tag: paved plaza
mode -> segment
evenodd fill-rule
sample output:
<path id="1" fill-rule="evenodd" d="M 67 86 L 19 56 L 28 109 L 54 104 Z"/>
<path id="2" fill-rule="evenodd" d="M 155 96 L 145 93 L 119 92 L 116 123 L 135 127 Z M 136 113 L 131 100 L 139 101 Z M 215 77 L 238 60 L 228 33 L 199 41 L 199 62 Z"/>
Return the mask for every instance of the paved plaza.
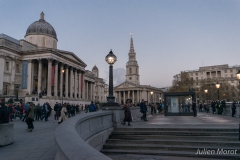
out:
<path id="1" fill-rule="evenodd" d="M 19 120 L 19 118 L 9 123 L 14 123 L 14 144 L 10 145 L 0 148 L 0 160 L 21 160 L 25 159 L 34 160 L 53 160 L 56 154 L 56 149 L 54 137 L 54 131 L 58 124 L 53 122 L 53 116 L 51 116 L 48 122 L 42 121 L 35 121 L 34 124 L 35 128 L 32 133 L 26 131 L 27 127 L 26 123 Z M 170 116 L 166 117 L 163 115 L 149 115 L 148 118 L 149 121 L 145 122 L 138 120 L 134 119 L 131 126 L 120 126 L 123 127 L 132 127 L 130 128 L 139 127 L 165 127 L 180 127 L 185 128 L 198 127 L 200 126 L 204 128 L 210 127 L 211 128 L 217 127 L 218 128 L 238 128 L 238 118 L 234 118 L 227 116 L 213 115 L 209 113 L 198 113 L 198 117 L 186 116 Z M 112 155 L 112 158 L 118 160 L 125 158 L 135 160 L 139 159 L 144 160 L 148 160 L 149 158 L 148 156 L 128 155 L 116 156 Z M 160 159 L 171 159 L 171 157 L 163 157 Z M 92 114 L 90 113 L 83 113 L 80 114 Z M 151 158 L 154 159 L 154 157 Z"/>

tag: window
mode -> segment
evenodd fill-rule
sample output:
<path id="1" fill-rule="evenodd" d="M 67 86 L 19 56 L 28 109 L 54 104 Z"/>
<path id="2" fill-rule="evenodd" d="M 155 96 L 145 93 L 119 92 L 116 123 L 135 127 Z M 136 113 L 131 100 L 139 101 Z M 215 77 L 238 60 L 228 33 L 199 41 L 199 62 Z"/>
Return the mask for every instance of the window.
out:
<path id="1" fill-rule="evenodd" d="M 232 71 L 234 70 L 230 69 L 230 73 L 234 72 Z"/>
<path id="2" fill-rule="evenodd" d="M 233 77 L 233 74 L 231 74 L 231 77 Z"/>
<path id="3" fill-rule="evenodd" d="M 16 73 L 20 73 L 20 69 L 19 64 L 16 64 Z"/>
<path id="4" fill-rule="evenodd" d="M 8 85 L 5 85 L 4 88 L 3 94 L 6 95 L 8 94 L 7 90 L 8 92 Z"/>
<path id="5" fill-rule="evenodd" d="M 198 77 L 196 77 L 197 82 L 198 81 Z"/>
<path id="6" fill-rule="evenodd" d="M 42 42 L 42 47 L 45 47 L 45 37 L 43 37 Z"/>
<path id="7" fill-rule="evenodd" d="M 193 76 L 193 73 L 191 73 L 191 76 Z"/>
<path id="8" fill-rule="evenodd" d="M 227 70 L 224 70 L 225 73 L 227 73 Z"/>
<path id="9" fill-rule="evenodd" d="M 196 76 L 198 76 L 198 73 L 195 73 Z"/>
<path id="10" fill-rule="evenodd" d="M 132 74 L 132 70 L 133 69 L 129 68 L 129 73 Z"/>
<path id="11" fill-rule="evenodd" d="M 9 62 L 6 61 L 6 71 L 9 71 Z"/>

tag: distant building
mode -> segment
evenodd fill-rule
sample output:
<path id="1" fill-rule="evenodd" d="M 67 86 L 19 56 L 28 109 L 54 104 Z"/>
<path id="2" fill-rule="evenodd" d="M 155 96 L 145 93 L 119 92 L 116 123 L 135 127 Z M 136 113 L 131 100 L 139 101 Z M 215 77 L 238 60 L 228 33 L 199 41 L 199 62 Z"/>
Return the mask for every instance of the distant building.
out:
<path id="1" fill-rule="evenodd" d="M 194 87 L 200 87 L 200 81 L 203 80 L 208 80 L 213 83 L 219 82 L 219 83 L 223 82 L 223 81 L 228 83 L 231 85 L 235 86 L 235 87 L 239 85 L 239 82 L 236 77 L 236 74 L 240 68 L 240 65 L 232 66 L 226 65 L 228 64 L 222 64 L 224 65 L 207 66 L 203 67 L 199 67 L 199 69 L 198 70 L 194 70 L 182 71 L 188 73 L 190 78 L 191 78 L 196 81 L 195 82 Z M 180 74 L 178 74 L 173 77 L 176 81 L 176 79 L 180 80 Z"/>

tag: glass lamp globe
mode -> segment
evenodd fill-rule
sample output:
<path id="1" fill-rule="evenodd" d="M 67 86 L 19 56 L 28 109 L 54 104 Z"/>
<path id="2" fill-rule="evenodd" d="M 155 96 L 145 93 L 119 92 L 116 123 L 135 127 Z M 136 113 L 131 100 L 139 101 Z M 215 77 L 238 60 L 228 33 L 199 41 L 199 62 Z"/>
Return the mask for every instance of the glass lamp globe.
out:
<path id="1" fill-rule="evenodd" d="M 220 85 L 217 81 L 216 88 L 219 89 L 220 87 Z"/>
<path id="2" fill-rule="evenodd" d="M 238 70 L 238 72 L 236 74 L 237 79 L 240 80 L 240 70 Z"/>
<path id="3" fill-rule="evenodd" d="M 204 93 L 208 93 L 208 90 L 207 89 L 203 90 L 206 92 Z"/>
<path id="4" fill-rule="evenodd" d="M 152 96 L 153 92 L 153 91 L 151 91 L 150 93 Z"/>
<path id="5" fill-rule="evenodd" d="M 109 65 L 113 65 L 117 60 L 117 57 L 113 54 L 112 50 L 111 50 L 108 55 L 107 55 L 105 59 L 106 61 Z"/>

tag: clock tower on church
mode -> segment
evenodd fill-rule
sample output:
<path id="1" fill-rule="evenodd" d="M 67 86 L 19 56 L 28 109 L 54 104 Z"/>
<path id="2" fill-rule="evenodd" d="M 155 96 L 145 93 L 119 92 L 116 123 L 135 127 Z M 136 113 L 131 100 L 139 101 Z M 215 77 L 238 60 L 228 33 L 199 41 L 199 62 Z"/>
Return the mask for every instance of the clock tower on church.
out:
<path id="1" fill-rule="evenodd" d="M 126 81 L 131 82 L 135 84 L 140 85 L 139 76 L 139 68 L 138 64 L 136 60 L 136 54 L 134 48 L 132 34 L 131 35 L 130 44 L 130 48 L 129 53 L 128 55 L 129 59 L 126 65 Z"/>

